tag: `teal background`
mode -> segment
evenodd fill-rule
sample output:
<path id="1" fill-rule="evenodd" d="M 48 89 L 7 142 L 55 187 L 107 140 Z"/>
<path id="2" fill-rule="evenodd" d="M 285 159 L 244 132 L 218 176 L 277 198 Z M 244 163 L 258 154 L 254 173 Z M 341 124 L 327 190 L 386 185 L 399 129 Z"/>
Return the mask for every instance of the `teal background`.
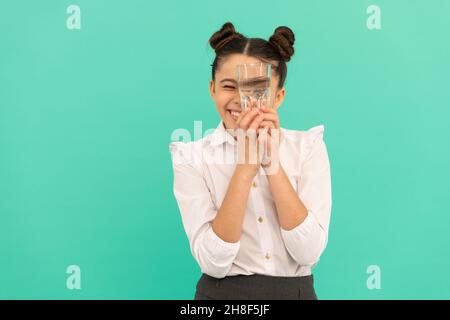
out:
<path id="1" fill-rule="evenodd" d="M 173 129 L 185 128 L 193 133 L 193 120 L 203 120 L 203 130 L 217 126 L 219 119 L 207 88 L 213 54 L 206 41 L 225 21 L 233 21 L 238 31 L 253 37 L 269 38 L 276 26 L 287 25 L 296 32 L 296 53 L 288 67 L 287 96 L 279 111 L 282 127 L 303 130 L 323 123 L 332 169 L 333 208 L 328 247 L 314 272 L 318 296 L 322 299 L 450 299 L 450 213 L 449 194 L 450 82 L 449 1 L 443 1 L 256 1 L 150 1 L 2 1 L 0 15 L 0 299 L 192 299 L 200 270 L 191 255 L 172 190 L 172 170 L 168 146 Z M 381 7 L 382 29 L 371 31 L 366 28 L 366 8 L 372 3 Z M 81 290 L 66 289 L 66 267 L 72 264 L 81 266 Z M 81 6 L 81 30 L 66 29 L 67 8 L 71 3 Z M 381 267 L 381 290 L 366 289 L 366 268 L 373 264 Z"/>

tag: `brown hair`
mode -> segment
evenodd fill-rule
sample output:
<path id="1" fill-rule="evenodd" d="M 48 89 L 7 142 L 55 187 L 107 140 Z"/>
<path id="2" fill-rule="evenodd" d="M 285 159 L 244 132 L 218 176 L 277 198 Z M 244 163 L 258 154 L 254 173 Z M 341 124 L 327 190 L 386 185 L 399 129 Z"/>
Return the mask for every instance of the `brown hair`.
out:
<path id="1" fill-rule="evenodd" d="M 249 38 L 237 32 L 231 22 L 227 22 L 222 26 L 220 30 L 215 32 L 208 41 L 211 46 L 215 51 L 216 56 L 212 64 L 212 79 L 215 80 L 215 73 L 222 59 L 231 54 L 245 54 L 259 59 L 266 62 L 272 60 L 277 61 L 277 65 L 272 65 L 272 69 L 279 75 L 278 89 L 283 88 L 287 73 L 287 68 L 286 64 L 294 53 L 294 47 L 295 37 L 293 32 L 290 28 L 283 26 L 277 27 L 268 41 L 258 38 Z"/>

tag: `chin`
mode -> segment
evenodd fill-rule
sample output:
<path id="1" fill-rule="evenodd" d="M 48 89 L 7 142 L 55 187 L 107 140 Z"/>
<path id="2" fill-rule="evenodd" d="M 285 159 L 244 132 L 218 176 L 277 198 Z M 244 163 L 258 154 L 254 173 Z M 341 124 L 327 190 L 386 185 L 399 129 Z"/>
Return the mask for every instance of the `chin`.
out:
<path id="1" fill-rule="evenodd" d="M 225 125 L 226 129 L 233 129 L 237 128 L 237 126 L 236 122 L 227 120 L 223 120 L 223 121 Z"/>
<path id="2" fill-rule="evenodd" d="M 222 116 L 222 120 L 224 123 L 226 127 L 226 129 L 235 129 L 238 127 L 237 124 L 237 117 L 236 115 L 232 115 L 230 111 L 229 110 L 225 110 L 224 114 Z"/>

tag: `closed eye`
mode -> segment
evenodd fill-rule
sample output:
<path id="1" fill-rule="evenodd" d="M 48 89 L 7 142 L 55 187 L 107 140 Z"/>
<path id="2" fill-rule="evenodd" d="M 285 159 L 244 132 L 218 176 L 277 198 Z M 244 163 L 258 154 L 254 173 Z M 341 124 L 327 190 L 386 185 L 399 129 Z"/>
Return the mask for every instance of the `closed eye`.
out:
<path id="1" fill-rule="evenodd" d="M 234 91 L 235 87 L 234 86 L 230 86 L 226 85 L 225 87 L 224 85 L 224 88 L 229 89 L 233 89 Z"/>

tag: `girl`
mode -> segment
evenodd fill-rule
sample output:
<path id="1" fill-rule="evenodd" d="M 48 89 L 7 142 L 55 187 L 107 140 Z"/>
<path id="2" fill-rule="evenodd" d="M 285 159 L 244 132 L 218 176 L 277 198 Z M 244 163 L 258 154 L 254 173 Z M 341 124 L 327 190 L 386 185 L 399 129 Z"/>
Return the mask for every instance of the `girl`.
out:
<path id="1" fill-rule="evenodd" d="M 199 140 L 192 142 L 174 142 L 170 144 L 174 174 L 174 191 L 192 253 L 203 273 L 197 284 L 195 299 L 317 299 L 313 283 L 312 269 L 317 263 L 327 243 L 331 208 L 331 187 L 330 168 L 326 146 L 323 140 L 324 125 L 318 125 L 306 131 L 281 129 L 277 112 L 286 94 L 284 84 L 287 72 L 286 64 L 294 53 L 294 33 L 287 27 L 278 27 L 268 41 L 257 38 L 249 38 L 237 32 L 231 23 L 227 23 L 208 40 L 216 54 L 212 67 L 212 78 L 210 82 L 210 93 L 221 120 L 214 132 Z M 254 108 L 241 111 L 240 97 L 237 86 L 236 69 L 239 64 L 263 62 L 271 64 L 270 88 L 273 104 L 272 108 Z M 266 139 L 269 149 L 276 153 L 278 161 L 275 171 L 267 174 L 268 165 L 262 165 L 259 156 L 256 162 L 249 161 L 248 139 L 236 139 L 237 130 L 245 132 L 258 132 L 258 142 L 263 131 L 273 138 L 275 132 L 279 132 L 277 139 Z M 245 157 L 243 162 L 217 160 L 222 159 L 232 159 L 244 143 Z"/>

